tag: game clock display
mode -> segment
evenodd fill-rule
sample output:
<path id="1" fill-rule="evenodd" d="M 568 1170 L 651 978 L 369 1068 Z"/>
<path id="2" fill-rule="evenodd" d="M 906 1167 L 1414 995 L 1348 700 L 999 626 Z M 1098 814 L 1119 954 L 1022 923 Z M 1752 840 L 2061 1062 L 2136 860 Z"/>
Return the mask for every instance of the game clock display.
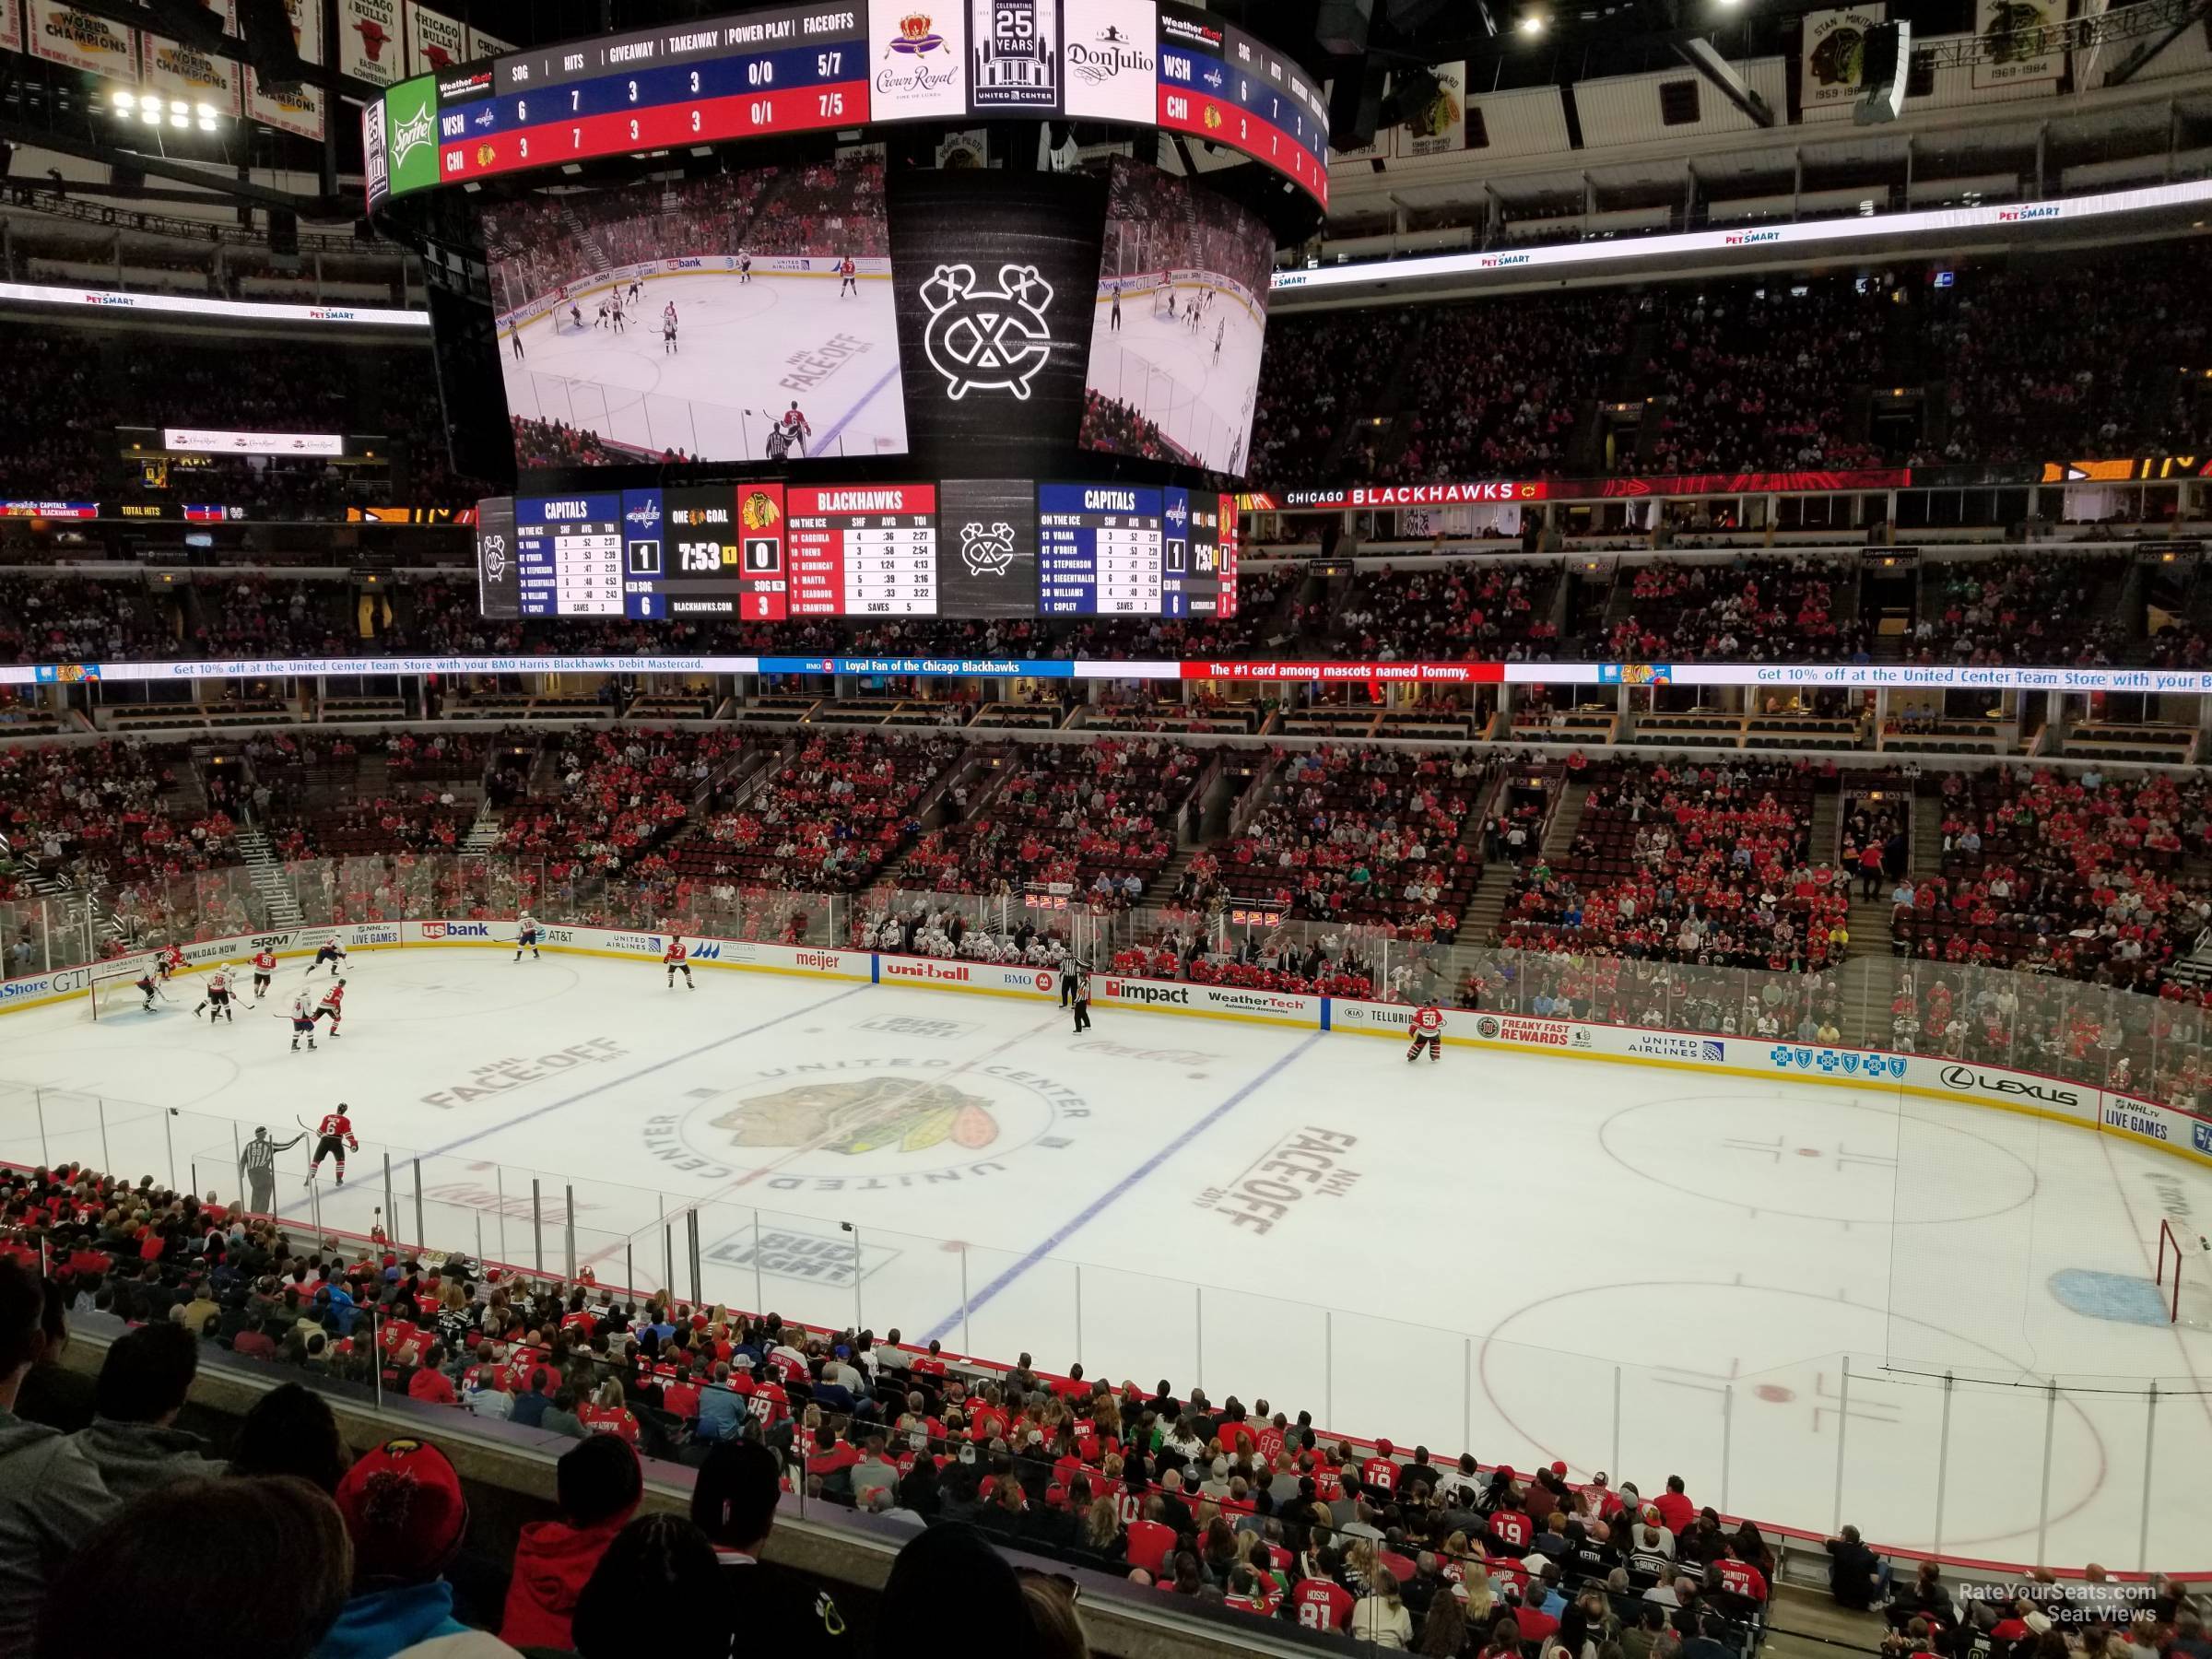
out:
<path id="1" fill-rule="evenodd" d="M 1235 612 L 1234 500 L 1218 493 L 1114 484 L 1030 484 L 1024 480 L 948 480 L 942 482 L 795 487 L 780 481 L 494 500 L 479 503 L 477 543 L 480 611 L 488 618 L 623 618 L 652 622 L 720 617 L 773 623 L 794 618 L 935 616 L 978 618 L 1037 616 L 1226 617 Z"/>

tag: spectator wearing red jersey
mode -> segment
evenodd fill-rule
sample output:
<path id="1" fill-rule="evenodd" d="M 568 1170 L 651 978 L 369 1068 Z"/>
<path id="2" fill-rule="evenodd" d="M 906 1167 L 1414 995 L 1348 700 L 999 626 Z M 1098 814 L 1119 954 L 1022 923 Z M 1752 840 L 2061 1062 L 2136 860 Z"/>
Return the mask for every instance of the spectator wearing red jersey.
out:
<path id="1" fill-rule="evenodd" d="M 1130 1524 L 1126 1532 L 1126 1561 L 1131 1568 L 1146 1571 L 1158 1580 L 1177 1545 L 1178 1534 L 1165 1521 L 1165 1507 L 1160 1498 L 1155 1495 L 1145 1502 L 1143 1518 Z"/>
<path id="2" fill-rule="evenodd" d="M 564 1453 L 556 1467 L 559 1519 L 525 1524 L 521 1531 L 500 1635 L 510 1646 L 563 1648 L 571 1645 L 571 1623 L 578 1598 L 609 1545 L 634 1512 L 642 1495 L 642 1473 L 635 1452 L 618 1435 L 591 1435 Z"/>
<path id="3" fill-rule="evenodd" d="M 1293 1622 L 1305 1630 L 1339 1631 L 1346 1630 L 1356 1604 L 1354 1596 L 1330 1575 L 1338 1565 L 1335 1557 L 1324 1551 L 1311 1566 L 1308 1573 L 1293 1583 L 1288 1599 Z"/>
<path id="4" fill-rule="evenodd" d="M 1378 1441 L 1375 1453 L 1363 1461 L 1359 1466 L 1359 1475 L 1361 1484 L 1385 1500 L 1395 1494 L 1399 1477 L 1399 1467 L 1392 1455 L 1394 1449 L 1391 1441 L 1386 1439 Z"/>
<path id="5" fill-rule="evenodd" d="M 1678 1538 L 1682 1537 L 1698 1514 L 1697 1507 L 1686 1495 L 1684 1479 L 1678 1476 L 1669 1476 L 1666 1484 L 1666 1490 L 1652 1501 L 1652 1507 L 1658 1510 L 1662 1523 Z"/>
<path id="6" fill-rule="evenodd" d="M 601 1385 L 592 1401 L 580 1408 L 578 1415 L 586 1435 L 610 1434 L 618 1436 L 634 1449 L 641 1436 L 637 1418 L 626 1406 L 621 1382 L 611 1378 Z"/>

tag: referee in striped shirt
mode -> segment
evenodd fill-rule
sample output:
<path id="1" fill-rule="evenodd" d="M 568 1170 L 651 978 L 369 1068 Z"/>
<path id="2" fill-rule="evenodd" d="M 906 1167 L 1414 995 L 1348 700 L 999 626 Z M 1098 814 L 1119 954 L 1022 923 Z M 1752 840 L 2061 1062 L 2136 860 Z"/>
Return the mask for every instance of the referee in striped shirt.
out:
<path id="1" fill-rule="evenodd" d="M 273 1142 L 266 1126 L 257 1126 L 253 1138 L 242 1150 L 239 1168 L 250 1189 L 248 1207 L 253 1213 L 270 1214 L 274 1209 L 275 1161 L 277 1154 L 298 1145 L 306 1138 L 305 1134 L 282 1143 Z"/>

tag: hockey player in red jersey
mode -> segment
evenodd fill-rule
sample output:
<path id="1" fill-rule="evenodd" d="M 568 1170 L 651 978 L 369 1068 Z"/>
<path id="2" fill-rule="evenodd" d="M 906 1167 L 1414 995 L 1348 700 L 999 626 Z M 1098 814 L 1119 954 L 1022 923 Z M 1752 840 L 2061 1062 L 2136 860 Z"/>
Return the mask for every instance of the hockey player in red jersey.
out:
<path id="1" fill-rule="evenodd" d="M 324 991 L 314 1012 L 314 1020 L 319 1021 L 327 1015 L 331 1024 L 330 1035 L 334 1041 L 339 1036 L 343 1014 L 342 1006 L 347 981 L 341 978 Z"/>
<path id="2" fill-rule="evenodd" d="M 273 950 L 265 947 L 255 952 L 252 959 L 253 996 L 258 1002 L 269 988 L 277 959 Z"/>
<path id="3" fill-rule="evenodd" d="M 683 973 L 688 988 L 696 988 L 688 961 L 688 948 L 681 937 L 671 937 L 663 959 L 666 969 L 667 988 L 673 988 L 676 974 L 679 971 Z"/>
<path id="4" fill-rule="evenodd" d="M 1418 1060 L 1425 1045 L 1432 1063 L 1441 1058 L 1441 1036 L 1443 1021 L 1442 1012 L 1436 1004 L 1421 1006 L 1411 1019 L 1411 1044 L 1406 1056 L 1409 1062 Z"/>
<path id="5" fill-rule="evenodd" d="M 359 1151 L 359 1144 L 353 1133 L 346 1104 L 341 1102 L 335 1110 L 322 1119 L 316 1132 L 318 1138 L 309 1172 L 309 1182 L 314 1179 L 325 1156 L 334 1157 L 335 1163 L 335 1182 L 342 1185 L 345 1178 L 346 1156 L 347 1149 Z"/>
<path id="6" fill-rule="evenodd" d="M 158 952 L 156 965 L 160 979 L 166 981 L 183 969 L 186 963 L 182 947 L 172 944 Z"/>

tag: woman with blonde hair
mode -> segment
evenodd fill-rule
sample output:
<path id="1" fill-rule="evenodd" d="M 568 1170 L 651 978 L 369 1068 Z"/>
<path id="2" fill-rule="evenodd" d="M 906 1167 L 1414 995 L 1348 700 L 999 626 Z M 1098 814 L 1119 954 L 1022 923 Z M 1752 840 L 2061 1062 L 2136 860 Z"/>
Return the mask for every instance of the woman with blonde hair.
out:
<path id="1" fill-rule="evenodd" d="M 1102 1496 L 1091 1503 L 1085 1516 L 1081 1547 L 1109 1570 L 1120 1567 L 1125 1559 L 1125 1538 L 1114 1499 Z"/>
<path id="2" fill-rule="evenodd" d="M 1481 1629 L 1488 1622 L 1495 1604 L 1495 1595 L 1484 1562 L 1479 1559 L 1469 1559 L 1462 1570 L 1460 1583 L 1465 1594 L 1465 1610 L 1467 1622 L 1475 1628 Z"/>
<path id="3" fill-rule="evenodd" d="M 1404 1650 L 1411 1644 L 1413 1632 L 1410 1616 L 1403 1606 L 1400 1588 L 1394 1574 L 1383 1569 L 1372 1582 L 1371 1587 L 1355 1604 L 1348 1630 L 1354 1639 L 1382 1649 Z"/>

